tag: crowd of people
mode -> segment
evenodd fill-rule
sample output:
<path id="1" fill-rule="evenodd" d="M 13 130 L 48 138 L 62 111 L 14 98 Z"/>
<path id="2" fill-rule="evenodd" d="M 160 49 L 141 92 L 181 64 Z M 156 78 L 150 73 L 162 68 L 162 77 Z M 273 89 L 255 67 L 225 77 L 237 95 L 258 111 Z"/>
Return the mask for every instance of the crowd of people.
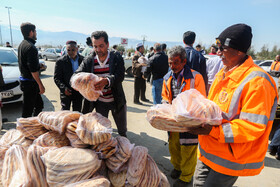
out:
<path id="1" fill-rule="evenodd" d="M 196 36 L 195 32 L 189 30 L 183 34 L 184 47 L 180 46 L 174 46 L 166 52 L 166 45 L 157 43 L 151 48 L 148 56 L 144 57 L 144 47 L 142 43 L 136 44 L 136 52 L 133 57 L 132 68 L 134 76 L 134 103 L 140 105 L 144 102 L 150 102 L 145 95 L 147 81 L 151 82 L 152 88 L 153 104 L 170 103 L 181 93 L 192 88 L 197 90 L 203 95 L 217 104 L 223 112 L 223 121 L 218 127 L 207 124 L 192 128 L 189 132 L 168 132 L 169 138 L 169 149 L 171 157 L 171 162 L 174 167 L 170 175 L 175 180 L 173 187 L 188 186 L 193 181 L 193 186 L 233 186 L 239 176 L 251 176 L 259 174 L 264 167 L 264 160 L 268 145 L 268 140 L 277 106 L 278 94 L 276 86 L 271 76 L 255 64 L 247 52 L 251 45 L 252 35 L 251 27 L 245 24 L 235 24 L 225 29 L 216 39 L 216 45 L 211 47 L 211 55 L 218 56 L 206 61 L 200 46 L 193 47 Z M 76 42 L 71 40 L 66 42 L 66 54 L 56 61 L 54 77 L 54 81 L 60 91 L 61 110 L 69 110 L 72 103 L 72 110 L 87 113 L 95 110 L 105 116 L 111 111 L 120 136 L 126 136 L 127 128 L 127 112 L 126 99 L 122 84 L 125 72 L 123 57 L 115 50 L 109 50 L 108 34 L 104 31 L 94 31 L 87 40 L 88 49 L 79 56 Z M 18 48 L 19 66 L 21 74 L 20 83 L 23 94 L 23 108 L 22 117 L 29 117 L 38 115 L 43 109 L 43 103 L 41 95 L 45 92 L 45 88 L 39 77 L 39 67 L 38 52 L 34 45 L 37 39 L 35 24 L 27 23 L 22 23 L 21 30 L 24 39 Z M 78 91 L 74 90 L 69 83 L 72 76 L 81 72 L 93 73 L 101 79 L 94 86 L 96 90 L 101 90 L 103 94 L 96 102 L 91 102 L 83 98 Z M 279 129 L 268 149 L 275 152 L 279 151 Z"/>

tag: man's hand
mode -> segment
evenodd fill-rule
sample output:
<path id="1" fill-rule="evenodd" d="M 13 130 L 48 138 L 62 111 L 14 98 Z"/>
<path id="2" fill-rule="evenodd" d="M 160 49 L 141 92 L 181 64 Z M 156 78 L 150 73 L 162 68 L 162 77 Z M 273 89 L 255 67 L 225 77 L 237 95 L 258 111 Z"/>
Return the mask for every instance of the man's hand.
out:
<path id="1" fill-rule="evenodd" d="M 67 88 L 65 88 L 65 95 L 69 96 L 72 95 L 71 90 Z"/>
<path id="2" fill-rule="evenodd" d="M 96 90 L 102 90 L 105 86 L 109 84 L 109 82 L 107 78 L 100 78 L 100 82 L 99 80 L 94 86 Z"/>
<path id="3" fill-rule="evenodd" d="M 189 133 L 199 135 L 208 135 L 212 129 L 213 126 L 212 126 L 208 124 L 202 124 L 202 125 L 198 127 L 195 127 L 191 130 L 187 132 Z"/>
<path id="4" fill-rule="evenodd" d="M 39 94 L 41 94 L 45 93 L 45 88 L 41 83 L 39 86 L 39 90 L 40 90 Z"/>

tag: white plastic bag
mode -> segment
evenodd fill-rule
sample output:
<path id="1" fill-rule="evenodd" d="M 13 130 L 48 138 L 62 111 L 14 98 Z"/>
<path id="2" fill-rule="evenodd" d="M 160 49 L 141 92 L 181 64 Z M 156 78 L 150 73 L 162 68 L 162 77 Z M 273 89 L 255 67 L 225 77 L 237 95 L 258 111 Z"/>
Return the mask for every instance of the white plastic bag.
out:
<path id="1" fill-rule="evenodd" d="M 98 76 L 92 73 L 88 73 L 82 72 L 83 73 L 78 73 L 72 76 L 70 80 L 70 85 L 71 83 L 72 88 L 80 92 L 80 94 L 84 96 L 87 100 L 92 101 L 96 101 L 102 93 L 102 91 L 100 90 L 96 90 L 94 86 L 100 79 Z"/>
<path id="2" fill-rule="evenodd" d="M 37 117 L 30 117 L 28 118 L 18 118 L 17 121 L 17 129 L 22 132 L 22 133 L 25 137 L 26 138 L 31 140 L 35 140 L 37 138 L 41 135 L 47 132 L 47 128 L 46 130 L 43 125 L 39 123 L 39 118 Z"/>
<path id="3" fill-rule="evenodd" d="M 190 123 L 195 123 L 199 124 L 206 123 L 212 125 L 220 125 L 222 121 L 222 112 L 218 105 L 212 101 L 208 99 L 205 98 L 200 92 L 195 89 L 191 89 L 183 92 L 179 94 L 178 95 L 172 102 L 172 113 L 174 117 L 174 119 L 178 122 L 183 122 L 190 121 Z"/>

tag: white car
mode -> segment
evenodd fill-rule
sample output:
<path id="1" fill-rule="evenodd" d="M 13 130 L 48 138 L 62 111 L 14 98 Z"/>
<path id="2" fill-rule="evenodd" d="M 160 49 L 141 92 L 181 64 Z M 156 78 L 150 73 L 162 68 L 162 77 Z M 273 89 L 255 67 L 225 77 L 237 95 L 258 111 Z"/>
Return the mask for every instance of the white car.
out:
<path id="1" fill-rule="evenodd" d="M 23 99 L 23 94 L 20 88 L 20 80 L 19 82 L 20 73 L 18 65 L 18 58 L 15 51 L 12 48 L 0 47 L 0 64 L 2 67 L 2 71 L 4 82 L 5 84 L 1 90 L 2 102 L 4 104 L 12 103 L 22 101 Z"/>
<path id="2" fill-rule="evenodd" d="M 259 66 L 267 72 L 270 72 L 270 68 L 272 63 L 273 63 L 273 60 L 266 60 L 258 64 Z"/>
<path id="3" fill-rule="evenodd" d="M 41 53 L 41 55 L 45 61 L 50 60 L 57 60 L 60 56 L 61 58 L 61 50 L 57 48 L 47 48 L 46 50 Z"/>

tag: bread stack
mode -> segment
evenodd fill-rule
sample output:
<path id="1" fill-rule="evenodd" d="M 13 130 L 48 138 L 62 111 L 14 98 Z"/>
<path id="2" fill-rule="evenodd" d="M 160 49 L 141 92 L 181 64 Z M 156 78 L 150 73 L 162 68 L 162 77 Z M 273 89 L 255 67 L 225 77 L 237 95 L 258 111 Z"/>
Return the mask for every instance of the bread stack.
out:
<path id="1" fill-rule="evenodd" d="M 35 140 L 34 140 L 33 144 L 38 146 L 47 147 L 53 147 L 51 146 L 57 147 L 61 147 L 70 145 L 70 143 L 68 139 L 65 135 L 60 135 L 59 133 L 52 131 L 50 131 L 40 136 Z"/>
<path id="2" fill-rule="evenodd" d="M 94 74 L 90 73 L 83 73 L 85 72 L 76 74 L 73 76 L 72 77 L 70 81 L 72 88 L 80 92 L 87 100 L 92 101 L 96 101 L 102 93 L 100 90 L 96 90 L 94 86 L 100 79 L 99 77 Z"/>
<path id="3" fill-rule="evenodd" d="M 116 139 L 117 138 L 111 137 L 112 138 L 107 141 L 103 143 L 97 145 L 93 145 L 92 148 L 98 155 L 100 159 L 106 159 L 110 157 L 116 152 L 118 148 L 117 145 L 118 143 Z"/>
<path id="4" fill-rule="evenodd" d="M 3 186 L 27 186 L 30 181 L 29 175 L 28 175 L 27 171 L 26 156 L 26 152 L 24 148 L 22 146 L 18 145 L 12 145 L 6 152 L 3 164 L 2 176 L 2 180 Z"/>
<path id="5" fill-rule="evenodd" d="M 164 176 L 166 175 L 161 172 L 161 180 L 158 187 L 170 187 L 170 185 L 166 176 Z"/>
<path id="6" fill-rule="evenodd" d="M 17 144 L 15 145 L 20 145 L 24 147 L 27 147 L 31 145 L 32 143 L 32 141 L 25 138 L 25 137 L 21 132 L 21 131 L 14 129 L 10 129 L 4 134 L 0 140 L 0 145 L 13 146 L 11 145 Z"/>
<path id="7" fill-rule="evenodd" d="M 46 179 L 46 171 L 45 166 L 41 159 L 41 156 L 45 154 L 50 148 L 48 147 L 44 147 L 33 145 L 31 145 L 28 150 L 27 153 L 27 160 L 28 172 L 30 176 L 31 180 L 31 186 L 35 186 L 46 187 L 48 186 Z"/>
<path id="8" fill-rule="evenodd" d="M 84 115 L 82 115 L 79 119 L 76 131 L 76 133 L 78 136 L 84 143 L 92 145 L 97 145 L 107 141 L 111 138 L 112 129 L 111 128 L 111 123 L 109 119 L 104 117 L 101 114 L 94 112 Z"/>
<path id="9" fill-rule="evenodd" d="M 185 122 L 185 123 L 189 122 L 190 124 L 194 124 L 194 123 L 198 125 L 202 123 L 207 123 L 211 125 L 220 125 L 221 123 L 222 118 L 221 114 L 221 110 L 217 104 L 212 101 L 205 98 L 200 92 L 195 89 L 191 89 L 186 91 L 179 94 L 172 102 L 172 111 L 174 118 L 177 122 Z"/>
<path id="10" fill-rule="evenodd" d="M 95 152 L 89 149 L 83 149 L 68 147 L 63 147 L 56 149 L 50 150 L 42 156 L 42 158 L 46 167 L 47 177 L 47 181 L 50 186 L 64 186 L 67 184 L 75 183 L 75 182 L 83 180 L 88 179 L 93 176 L 100 166 L 101 162 Z"/>
<path id="11" fill-rule="evenodd" d="M 5 156 L 5 154 L 9 147 L 8 146 L 0 145 L 0 186 L 2 186 L 2 182 L 1 178 L 3 177 L 1 177 L 2 173 L 3 163 Z"/>
<path id="12" fill-rule="evenodd" d="M 160 183 L 162 177 L 161 176 L 160 170 L 158 168 L 156 164 L 150 155 L 147 156 L 147 157 L 145 169 L 138 184 L 137 183 L 136 187 L 142 187 L 146 186 L 153 187 L 158 187 Z"/>
<path id="13" fill-rule="evenodd" d="M 128 164 L 127 179 L 130 184 L 134 186 L 135 186 L 139 183 L 143 173 L 146 167 L 146 163 L 148 154 L 148 150 L 146 147 L 140 146 L 135 146 L 133 149 L 132 154 L 129 160 Z"/>
<path id="14" fill-rule="evenodd" d="M 79 122 L 75 121 L 70 123 L 69 123 L 67 127 L 66 133 L 65 134 L 66 136 L 69 140 L 72 147 L 79 148 L 85 148 L 89 147 L 89 145 L 84 143 L 84 142 L 80 140 L 80 139 L 77 135 L 75 131 L 76 131 L 77 127 L 77 123 Z"/>
<path id="15" fill-rule="evenodd" d="M 39 121 L 38 117 L 31 117 L 29 118 L 21 118 L 17 119 L 17 129 L 20 130 L 25 137 L 26 138 L 31 140 L 35 140 L 37 138 L 41 135 L 47 132 L 47 131 L 42 124 L 39 123 Z"/>
<path id="16" fill-rule="evenodd" d="M 61 134 L 64 134 L 66 130 L 68 124 L 71 122 L 78 120 L 81 114 L 77 112 L 67 111 L 59 111 L 55 112 L 42 112 L 38 115 L 39 121 L 47 130 L 52 130 L 57 132 Z"/>
<path id="17" fill-rule="evenodd" d="M 116 137 L 116 138 L 118 142 L 118 148 L 117 152 L 107 159 L 106 162 L 107 167 L 114 172 L 117 173 L 125 169 L 124 165 L 128 160 L 130 157 L 132 153 L 132 150 L 134 146 L 134 144 L 131 144 L 127 138 L 120 136 Z"/>
<path id="18" fill-rule="evenodd" d="M 111 184 L 115 187 L 123 187 L 125 185 L 126 179 L 127 170 L 126 169 L 118 173 L 115 173 L 109 170 L 108 171 L 109 181 L 110 179 Z"/>
<path id="19" fill-rule="evenodd" d="M 77 182 L 78 183 L 71 184 L 64 187 L 110 187 L 110 181 L 106 178 L 103 176 L 99 176 L 101 175 L 97 176 L 96 176 L 90 179 L 85 180 Z"/>

